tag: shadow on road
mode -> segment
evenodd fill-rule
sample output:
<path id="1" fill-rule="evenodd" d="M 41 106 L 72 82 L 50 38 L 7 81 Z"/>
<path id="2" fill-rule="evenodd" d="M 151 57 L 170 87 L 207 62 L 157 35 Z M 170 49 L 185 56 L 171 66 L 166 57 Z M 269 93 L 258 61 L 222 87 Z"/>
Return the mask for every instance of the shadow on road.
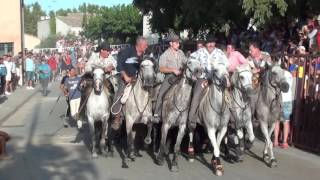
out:
<path id="1" fill-rule="evenodd" d="M 46 179 L 47 180 L 59 179 L 66 180 L 74 180 L 99 179 L 98 173 L 88 153 L 81 148 L 76 148 L 74 147 L 70 148 L 56 145 L 52 145 L 52 142 L 46 142 L 39 145 L 33 143 L 35 134 L 40 116 L 41 103 L 39 103 L 34 107 L 32 122 L 30 128 L 29 134 L 27 134 L 25 138 L 27 139 L 25 148 L 19 149 L 13 149 L 10 153 L 15 157 L 12 159 L 1 163 L 6 163 L 1 165 L 0 178 L 6 180 L 18 180 L 23 179 L 42 180 Z"/>

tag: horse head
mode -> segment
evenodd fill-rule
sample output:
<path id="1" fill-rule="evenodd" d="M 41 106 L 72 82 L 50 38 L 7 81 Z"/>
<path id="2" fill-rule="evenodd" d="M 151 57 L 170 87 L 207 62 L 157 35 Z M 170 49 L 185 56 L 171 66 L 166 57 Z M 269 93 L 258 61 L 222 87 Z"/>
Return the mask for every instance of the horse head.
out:
<path id="1" fill-rule="evenodd" d="M 102 90 L 103 83 L 105 78 L 104 73 L 104 71 L 102 67 L 94 67 L 93 74 L 93 87 L 94 91 L 96 94 L 100 94 Z"/>
<path id="2" fill-rule="evenodd" d="M 142 86 L 145 88 L 149 88 L 153 87 L 155 80 L 155 72 L 153 60 L 152 58 L 146 58 L 141 62 L 140 66 L 139 75 L 142 81 Z"/>
<path id="3" fill-rule="evenodd" d="M 268 76 L 268 80 L 271 86 L 281 88 L 279 89 L 283 92 L 288 92 L 289 88 L 289 84 L 286 80 L 284 75 L 285 71 L 285 70 L 280 67 L 280 66 L 276 64 L 277 65 L 273 65 L 269 71 L 270 71 Z"/>
<path id="4" fill-rule="evenodd" d="M 229 75 L 226 63 L 225 62 L 221 62 L 216 60 L 212 60 L 214 61 L 210 61 L 211 70 L 209 72 L 209 80 L 213 80 L 211 81 L 215 83 L 214 84 L 224 87 L 228 87 L 230 84 Z"/>
<path id="5" fill-rule="evenodd" d="M 190 80 L 195 81 L 200 77 L 202 73 L 201 69 L 201 65 L 199 61 L 193 58 L 189 58 L 186 64 L 185 65 L 184 70 L 185 68 L 185 77 Z"/>
<path id="6" fill-rule="evenodd" d="M 251 71 L 251 69 L 249 65 L 244 65 L 237 67 L 235 72 L 232 76 L 231 81 L 233 82 L 231 82 L 234 86 L 235 87 L 239 89 L 244 92 L 249 93 L 253 90 L 252 79 L 253 75 Z"/>

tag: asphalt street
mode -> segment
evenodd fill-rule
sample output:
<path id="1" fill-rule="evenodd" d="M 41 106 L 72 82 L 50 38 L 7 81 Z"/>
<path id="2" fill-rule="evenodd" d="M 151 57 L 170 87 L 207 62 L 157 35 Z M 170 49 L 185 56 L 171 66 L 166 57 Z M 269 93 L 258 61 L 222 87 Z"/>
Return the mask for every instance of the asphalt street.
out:
<path id="1" fill-rule="evenodd" d="M 0 129 L 9 133 L 12 138 L 8 145 L 8 152 L 14 156 L 14 159 L 0 161 L 0 180 L 101 180 L 161 180 L 165 179 L 202 180 L 216 179 L 253 180 L 268 180 L 272 179 L 287 180 L 299 180 L 303 179 L 314 180 L 320 180 L 320 157 L 318 156 L 292 147 L 287 150 L 279 149 L 275 149 L 275 154 L 280 165 L 276 168 L 269 168 L 261 160 L 263 145 L 261 141 L 256 140 L 252 152 L 245 155 L 244 162 L 236 164 L 232 164 L 222 161 L 225 169 L 225 176 L 219 177 L 214 175 L 209 164 L 211 155 L 204 155 L 204 157 L 198 157 L 192 164 L 182 157 L 179 164 L 180 170 L 178 173 L 169 172 L 169 166 L 159 166 L 154 163 L 152 155 L 143 151 L 142 153 L 143 157 L 137 158 L 135 162 L 128 162 L 129 168 L 123 168 L 121 158 L 117 152 L 113 158 L 101 156 L 97 159 L 92 159 L 88 147 L 88 138 L 87 134 L 88 130 L 85 124 L 83 131 L 78 131 L 76 127 L 71 123 L 72 126 L 64 129 L 61 117 L 65 113 L 66 105 L 64 97 L 61 97 L 55 107 L 54 106 L 60 93 L 58 89 L 58 82 L 50 84 L 50 92 L 47 97 L 43 97 L 37 89 L 33 90 L 19 89 L 6 100 L 2 100 L 0 106 L 1 111 L 0 120 Z M 52 114 L 48 113 L 54 108 Z"/>

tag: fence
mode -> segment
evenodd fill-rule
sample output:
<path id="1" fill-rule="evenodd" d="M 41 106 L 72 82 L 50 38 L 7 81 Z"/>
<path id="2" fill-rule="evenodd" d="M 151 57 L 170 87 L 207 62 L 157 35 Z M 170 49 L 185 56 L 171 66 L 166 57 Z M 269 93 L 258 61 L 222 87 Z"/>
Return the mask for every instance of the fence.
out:
<path id="1" fill-rule="evenodd" d="M 292 73 L 296 77 L 295 86 L 295 100 L 294 107 L 293 116 L 291 124 L 291 135 L 290 140 L 294 146 L 302 149 L 320 154 L 320 94 L 319 90 L 320 78 L 320 55 L 315 56 L 313 55 L 294 56 L 280 55 L 275 56 L 281 59 L 289 64 L 293 64 L 297 65 L 297 71 Z"/>

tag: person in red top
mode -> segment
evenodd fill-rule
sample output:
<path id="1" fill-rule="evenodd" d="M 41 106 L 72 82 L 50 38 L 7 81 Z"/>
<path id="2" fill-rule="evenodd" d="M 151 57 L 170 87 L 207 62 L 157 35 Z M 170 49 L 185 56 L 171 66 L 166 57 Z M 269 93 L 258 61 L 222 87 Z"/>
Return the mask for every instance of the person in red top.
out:
<path id="1" fill-rule="evenodd" d="M 50 79 L 51 81 L 55 81 L 56 79 L 57 69 L 57 65 L 58 67 L 57 61 L 55 57 L 55 55 L 53 52 L 52 54 L 48 61 L 48 65 L 50 66 L 51 71 L 51 75 Z"/>
<path id="2" fill-rule="evenodd" d="M 66 65 L 69 66 L 67 65 L 71 65 L 71 59 L 70 52 L 68 51 L 64 60 Z"/>

